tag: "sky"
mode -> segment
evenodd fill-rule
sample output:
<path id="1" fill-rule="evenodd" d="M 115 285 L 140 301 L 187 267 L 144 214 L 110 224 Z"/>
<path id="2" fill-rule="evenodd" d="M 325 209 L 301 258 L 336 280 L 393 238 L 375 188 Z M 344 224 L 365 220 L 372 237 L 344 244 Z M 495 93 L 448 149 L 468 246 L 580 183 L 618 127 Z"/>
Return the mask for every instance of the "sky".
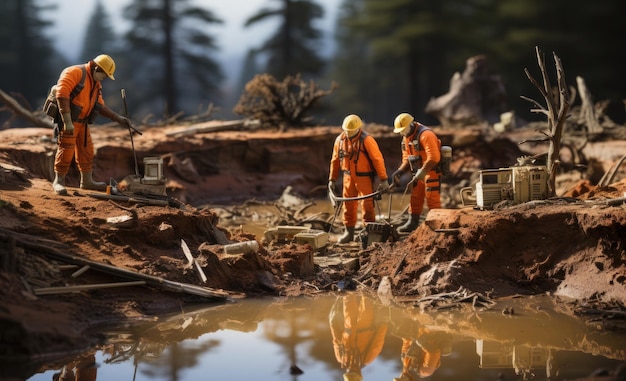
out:
<path id="1" fill-rule="evenodd" d="M 210 33 L 216 36 L 220 49 L 215 58 L 221 63 L 228 80 L 239 73 L 240 67 L 232 64 L 233 60 L 241 61 L 250 47 L 260 45 L 276 25 L 269 21 L 247 28 L 243 27 L 244 21 L 264 7 L 274 7 L 279 4 L 277 0 L 191 0 L 194 4 L 205 7 L 215 13 L 224 23 L 211 26 Z M 77 61 L 83 42 L 83 37 L 86 30 L 86 24 L 95 9 L 96 0 L 54 0 L 59 7 L 45 16 L 54 19 L 55 25 L 49 31 L 57 50 L 70 61 Z M 129 4 L 132 0 L 100 0 L 109 16 L 116 33 L 121 34 L 126 30 L 126 22 L 122 16 L 123 8 Z M 325 18 L 321 20 L 320 29 L 325 33 L 325 39 L 331 40 L 337 12 L 341 0 L 316 0 L 325 9 Z"/>

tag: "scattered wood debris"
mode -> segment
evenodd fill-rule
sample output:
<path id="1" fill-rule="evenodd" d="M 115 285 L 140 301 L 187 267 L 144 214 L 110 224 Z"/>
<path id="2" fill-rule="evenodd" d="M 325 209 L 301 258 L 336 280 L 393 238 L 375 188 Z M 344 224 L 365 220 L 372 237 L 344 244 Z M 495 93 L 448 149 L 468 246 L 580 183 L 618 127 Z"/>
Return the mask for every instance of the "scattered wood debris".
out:
<path id="1" fill-rule="evenodd" d="M 471 292 L 463 287 L 459 287 L 456 291 L 444 293 L 435 294 L 423 297 L 413 301 L 404 299 L 403 302 L 412 304 L 414 306 L 424 309 L 447 310 L 447 309 L 460 308 L 463 303 L 471 303 L 472 308 L 491 308 L 497 303 L 489 297 L 476 292 Z"/>

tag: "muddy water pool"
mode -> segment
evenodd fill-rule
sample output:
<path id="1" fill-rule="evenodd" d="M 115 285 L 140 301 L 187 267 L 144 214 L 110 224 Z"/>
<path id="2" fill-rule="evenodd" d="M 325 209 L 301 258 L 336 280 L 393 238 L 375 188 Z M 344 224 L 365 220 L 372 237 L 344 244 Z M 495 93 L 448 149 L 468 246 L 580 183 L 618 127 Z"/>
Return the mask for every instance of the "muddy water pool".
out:
<path id="1" fill-rule="evenodd" d="M 73 371 L 78 380 L 292 380 L 343 380 L 346 373 L 361 376 L 363 380 L 409 380 L 428 377 L 433 380 L 524 380 L 561 380 L 585 377 L 601 369 L 613 372 L 626 361 L 626 333 L 603 330 L 560 311 L 554 300 L 544 296 L 500 301 L 492 308 L 482 311 L 462 306 L 455 310 L 432 312 L 390 302 L 356 292 L 315 297 L 250 299 L 187 310 L 136 326 L 102 330 L 107 343 L 90 351 L 38 366 L 39 372 L 26 376 L 28 381 L 51 380 Z"/>

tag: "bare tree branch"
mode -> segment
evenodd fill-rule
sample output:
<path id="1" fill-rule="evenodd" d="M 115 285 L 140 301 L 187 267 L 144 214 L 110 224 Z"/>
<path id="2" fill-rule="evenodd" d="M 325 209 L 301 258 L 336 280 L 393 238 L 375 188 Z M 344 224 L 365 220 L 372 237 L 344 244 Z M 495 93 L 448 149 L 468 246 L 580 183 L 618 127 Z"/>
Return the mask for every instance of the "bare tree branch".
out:
<path id="1" fill-rule="evenodd" d="M 548 173 L 548 192 L 550 197 L 556 196 L 556 174 L 560 166 L 559 155 L 561 144 L 562 131 L 569 111 L 570 103 L 564 72 L 560 58 L 554 52 L 553 55 L 557 75 L 558 91 L 558 98 L 555 94 L 550 83 L 547 72 L 545 67 L 544 56 L 538 47 L 536 47 L 536 54 L 538 62 L 542 75 L 543 83 L 543 87 L 536 81 L 526 68 L 525 73 L 531 82 L 539 91 L 544 98 L 547 108 L 541 107 L 538 102 L 522 96 L 522 98 L 541 108 L 540 110 L 533 109 L 533 111 L 540 111 L 545 114 L 548 120 L 548 133 L 545 134 L 550 143 L 548 150 L 546 165 Z"/>
<path id="2" fill-rule="evenodd" d="M 0 88 L 0 101 L 4 103 L 11 110 L 17 115 L 25 119 L 30 122 L 33 126 L 37 127 L 50 128 L 54 128 L 54 123 L 47 118 L 43 119 L 35 113 L 25 108 L 14 98 L 2 90 Z"/>

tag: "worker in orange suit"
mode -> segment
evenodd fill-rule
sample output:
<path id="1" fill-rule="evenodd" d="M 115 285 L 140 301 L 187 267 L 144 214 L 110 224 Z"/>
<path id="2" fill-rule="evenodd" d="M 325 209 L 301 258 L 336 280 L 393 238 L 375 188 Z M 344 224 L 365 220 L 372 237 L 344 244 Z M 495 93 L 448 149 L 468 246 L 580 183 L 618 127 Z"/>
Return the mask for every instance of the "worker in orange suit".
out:
<path id="1" fill-rule="evenodd" d="M 441 141 L 431 129 L 414 120 L 413 116 L 407 113 L 400 113 L 394 121 L 394 132 L 402 136 L 402 163 L 392 176 L 395 185 L 399 185 L 401 176 L 409 171 L 413 174 L 408 186 L 412 188 L 409 208 L 410 216 L 406 223 L 396 230 L 401 233 L 410 233 L 418 227 L 425 200 L 429 209 L 441 208 L 440 187 L 441 171 L 439 165 L 441 158 Z"/>
<path id="2" fill-rule="evenodd" d="M 383 312 L 380 307 L 376 306 L 371 298 L 357 293 L 352 293 L 337 299 L 330 312 L 329 319 L 335 356 L 341 367 L 345 372 L 343 376 L 344 381 L 362 381 L 362 368 L 373 361 L 380 353 L 383 347 L 388 325 L 388 315 Z"/>
<path id="3" fill-rule="evenodd" d="M 433 375 L 436 370 L 441 366 L 441 357 L 451 354 L 451 342 L 449 334 L 442 332 L 432 332 L 424 328 L 419 327 L 417 338 L 402 338 L 402 347 L 401 351 L 402 371 L 400 377 L 392 379 L 395 381 L 414 381 L 420 378 L 425 378 Z"/>
<path id="4" fill-rule="evenodd" d="M 376 141 L 373 137 L 362 130 L 363 122 L 359 116 L 352 114 L 345 117 L 342 124 L 342 133 L 337 136 L 334 143 L 329 172 L 329 191 L 333 191 L 335 187 L 334 183 L 342 173 L 343 183 L 342 194 L 344 198 L 349 198 L 372 194 L 374 190 L 374 182 L 377 175 L 380 181 L 377 191 L 384 192 L 389 189 L 388 177 L 383 156 Z M 355 229 L 359 204 L 357 200 L 350 200 L 343 203 L 343 222 L 345 229 L 344 234 L 338 239 L 337 243 L 347 243 L 354 240 Z M 373 197 L 361 199 L 362 218 L 364 223 L 375 222 L 376 216 Z"/>
<path id="5" fill-rule="evenodd" d="M 110 56 L 103 54 L 84 64 L 67 67 L 62 71 L 55 87 L 58 108 L 62 125 L 58 141 L 58 146 L 54 164 L 55 178 L 53 182 L 54 193 L 61 195 L 67 195 L 65 177 L 69 170 L 72 160 L 75 159 L 81 176 L 80 183 L 80 189 L 99 190 L 106 190 L 106 184 L 102 182 L 95 182 L 92 177 L 94 156 L 95 152 L 88 125 L 92 123 L 97 113 L 114 121 L 124 126 L 129 126 L 130 122 L 127 118 L 116 113 L 105 105 L 101 92 L 102 87 L 101 82 L 107 78 L 114 80 L 115 63 Z"/>

